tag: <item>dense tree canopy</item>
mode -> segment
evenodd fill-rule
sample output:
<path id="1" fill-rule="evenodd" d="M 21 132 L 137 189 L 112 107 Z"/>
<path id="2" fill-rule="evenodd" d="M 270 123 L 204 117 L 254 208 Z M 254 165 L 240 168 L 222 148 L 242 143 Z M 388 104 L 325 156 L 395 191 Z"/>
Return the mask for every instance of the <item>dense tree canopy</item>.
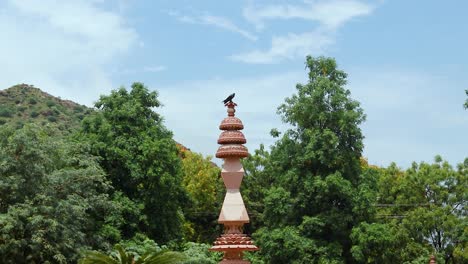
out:
<path id="1" fill-rule="evenodd" d="M 33 126 L 26 126 L 18 130 L 8 127 L 0 127 L 0 203 L 0 263 L 64 263 L 73 262 L 78 258 L 80 250 L 91 248 L 107 249 L 112 242 L 111 231 L 114 227 L 107 224 L 114 207 L 107 194 L 111 187 L 94 156 L 89 155 L 88 146 L 78 143 L 69 142 L 55 138 L 58 131 L 43 129 Z"/>
<path id="2" fill-rule="evenodd" d="M 193 241 L 210 243 L 216 239 L 216 233 L 212 230 L 217 230 L 218 225 L 217 223 L 218 213 L 223 199 L 224 189 L 223 183 L 220 180 L 220 169 L 210 161 L 211 157 L 204 157 L 200 154 L 185 150 L 181 150 L 182 157 L 183 183 L 183 187 L 188 192 L 189 200 L 184 207 L 184 213 L 186 220 L 184 224 L 185 239 Z"/>
<path id="3" fill-rule="evenodd" d="M 242 191 L 254 223 L 250 226 L 261 249 L 260 253 L 251 255 L 252 263 L 427 263 L 431 254 L 437 255 L 438 263 L 463 263 L 467 261 L 466 250 L 466 222 L 467 184 L 466 164 L 460 164 L 456 170 L 438 156 L 434 164 L 417 164 L 405 171 L 394 165 L 384 169 L 369 165 L 362 157 L 363 136 L 359 126 L 365 119 L 363 111 L 345 88 L 346 74 L 338 69 L 333 59 L 308 57 L 306 63 L 309 74 L 309 83 L 296 85 L 297 92 L 278 108 L 278 112 L 291 127 L 282 134 L 276 128 L 271 131 L 272 136 L 279 138 L 269 152 L 262 146 L 243 162 L 247 174 Z"/>
<path id="4" fill-rule="evenodd" d="M 354 209 L 358 202 L 356 198 L 358 193 L 361 173 L 360 168 L 360 159 L 363 146 L 363 136 L 359 127 L 365 117 L 358 103 L 350 98 L 350 92 L 344 88 L 346 81 L 346 73 L 338 69 L 333 59 L 308 57 L 306 63 L 309 73 L 309 82 L 303 85 L 299 83 L 296 87 L 298 93 L 285 100 L 278 110 L 284 121 L 292 126 L 273 146 L 270 154 L 265 155 L 261 149 L 253 158 L 253 167 L 246 161 L 248 176 L 246 180 L 248 187 L 251 181 L 256 181 L 261 184 L 271 183 L 260 188 L 271 186 L 264 194 L 263 227 L 256 232 L 255 236 L 262 250 L 262 254 L 267 263 L 303 263 L 338 263 L 351 262 L 352 258 L 350 253 L 351 243 L 349 235 L 358 215 Z"/>
<path id="5" fill-rule="evenodd" d="M 122 231 L 123 238 L 129 238 L 138 232 L 144 233 L 159 242 L 164 242 L 181 237 L 182 212 L 180 207 L 187 197 L 182 185 L 181 162 L 175 142 L 172 138 L 172 133 L 164 127 L 161 116 L 152 110 L 161 105 L 157 98 L 157 92 L 150 92 L 142 83 L 134 83 L 129 92 L 124 88 L 112 91 L 110 95 L 101 97 L 95 106 L 100 110 L 94 115 L 83 120 L 82 137 L 91 142 L 93 153 L 101 157 L 100 162 L 118 194 L 115 198 L 128 208 L 126 223 Z M 128 225 L 137 221 L 136 225 Z"/>
<path id="6" fill-rule="evenodd" d="M 385 169 L 380 169 L 378 201 L 379 208 L 377 212 L 378 220 L 372 223 L 363 223 L 353 231 L 352 237 L 354 241 L 353 254 L 357 259 L 363 262 L 394 263 L 427 263 L 427 258 L 419 258 L 434 253 L 438 255 L 439 263 L 465 263 L 468 259 L 466 248 L 468 242 L 467 233 L 466 213 L 468 178 L 467 168 L 468 159 L 455 170 L 438 156 L 433 164 L 422 163 L 418 164 L 414 163 L 412 167 L 405 171 L 398 169 L 395 164 Z"/>

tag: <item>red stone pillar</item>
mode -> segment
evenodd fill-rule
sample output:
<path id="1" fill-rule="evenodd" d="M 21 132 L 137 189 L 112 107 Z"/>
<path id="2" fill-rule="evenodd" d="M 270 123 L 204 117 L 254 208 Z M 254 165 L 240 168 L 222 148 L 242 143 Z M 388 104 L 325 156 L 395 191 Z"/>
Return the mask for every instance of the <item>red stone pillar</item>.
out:
<path id="1" fill-rule="evenodd" d="M 244 171 L 240 159 L 248 156 L 247 148 L 242 145 L 247 142 L 241 130 L 244 128 L 241 120 L 235 116 L 235 108 L 236 104 L 232 102 L 226 103 L 228 115 L 221 123 L 220 130 L 223 130 L 218 140 L 218 144 L 221 144 L 215 157 L 224 159 L 224 162 L 221 174 L 227 191 L 217 223 L 224 224 L 224 233 L 214 242 L 214 246 L 209 250 L 224 252 L 223 260 L 219 263 L 228 264 L 247 264 L 251 262 L 243 260 L 243 251 L 254 251 L 258 249 L 247 235 L 243 234 L 243 228 L 244 224 L 249 223 L 249 217 L 240 192 L 240 186 L 244 175 Z"/>

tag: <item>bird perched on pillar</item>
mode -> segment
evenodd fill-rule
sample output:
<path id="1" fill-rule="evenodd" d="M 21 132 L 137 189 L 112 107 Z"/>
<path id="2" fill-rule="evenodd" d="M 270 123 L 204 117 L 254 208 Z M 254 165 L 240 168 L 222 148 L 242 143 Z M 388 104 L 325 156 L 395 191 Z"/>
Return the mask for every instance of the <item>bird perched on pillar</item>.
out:
<path id="1" fill-rule="evenodd" d="M 225 105 L 227 102 L 232 102 L 232 100 L 235 96 L 235 93 L 234 93 L 230 95 L 224 100 L 222 101 Z"/>

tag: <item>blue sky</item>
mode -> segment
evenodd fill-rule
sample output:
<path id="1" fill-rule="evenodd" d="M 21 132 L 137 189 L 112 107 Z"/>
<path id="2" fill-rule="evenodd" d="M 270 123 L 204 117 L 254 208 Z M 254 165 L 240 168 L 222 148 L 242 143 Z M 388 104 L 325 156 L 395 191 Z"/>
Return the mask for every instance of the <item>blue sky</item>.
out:
<path id="1" fill-rule="evenodd" d="M 360 101 L 367 115 L 367 121 L 361 126 L 366 137 L 364 154 L 372 164 L 386 166 L 393 161 L 403 168 L 415 161 L 431 162 L 438 153 L 455 165 L 468 156 L 468 113 L 462 106 L 468 86 L 468 30 L 468 1 L 367 1 L 363 0 L 295 1 L 219 1 L 69 0 L 0 0 L 0 88 L 6 88 L 18 83 L 32 84 L 52 94 L 90 106 L 98 97 L 121 85 L 128 86 L 137 80 L 158 91 L 164 106 L 160 111 L 164 116 L 167 127 L 174 132 L 174 138 L 194 151 L 213 156 L 217 148 L 218 126 L 225 113 L 221 100 L 233 91 L 237 93 L 238 115 L 244 122 L 248 146 L 251 152 L 261 143 L 272 144 L 273 140 L 269 134 L 271 128 L 287 128 L 276 114 L 276 107 L 295 92 L 295 84 L 307 80 L 303 62 L 306 55 L 335 57 L 340 68 L 349 73 L 348 87 L 354 99 Z"/>

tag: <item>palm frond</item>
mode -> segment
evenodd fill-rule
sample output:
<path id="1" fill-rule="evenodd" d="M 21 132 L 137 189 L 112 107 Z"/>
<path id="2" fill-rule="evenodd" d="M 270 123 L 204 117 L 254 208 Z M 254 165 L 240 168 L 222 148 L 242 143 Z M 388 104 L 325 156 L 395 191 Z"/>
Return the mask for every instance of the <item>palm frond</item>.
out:
<path id="1" fill-rule="evenodd" d="M 119 262 L 115 259 L 103 253 L 95 251 L 91 251 L 86 253 L 85 257 L 79 260 L 78 264 L 119 264 Z"/>

